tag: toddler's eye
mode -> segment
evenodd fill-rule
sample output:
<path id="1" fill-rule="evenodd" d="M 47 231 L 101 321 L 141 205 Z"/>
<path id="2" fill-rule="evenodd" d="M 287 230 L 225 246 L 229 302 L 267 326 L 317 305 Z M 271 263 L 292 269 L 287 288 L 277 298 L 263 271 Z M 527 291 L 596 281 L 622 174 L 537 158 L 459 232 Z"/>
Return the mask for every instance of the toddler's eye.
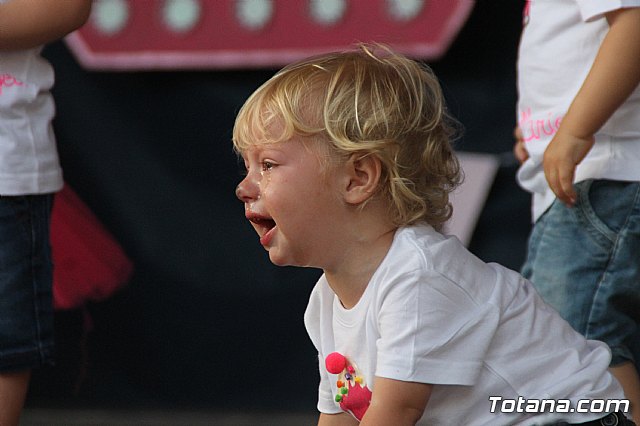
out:
<path id="1" fill-rule="evenodd" d="M 268 171 L 272 170 L 275 166 L 272 162 L 268 161 L 263 161 L 262 164 L 262 171 Z"/>

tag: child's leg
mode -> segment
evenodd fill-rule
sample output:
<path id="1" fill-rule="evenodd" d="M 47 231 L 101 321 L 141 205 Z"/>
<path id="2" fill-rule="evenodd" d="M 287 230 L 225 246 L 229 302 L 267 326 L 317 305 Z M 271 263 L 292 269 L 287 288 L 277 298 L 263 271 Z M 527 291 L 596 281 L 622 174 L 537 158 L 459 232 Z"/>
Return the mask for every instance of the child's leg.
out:
<path id="1" fill-rule="evenodd" d="M 579 198 L 575 207 L 569 208 L 557 201 L 537 222 L 530 238 L 528 257 L 522 273 L 531 280 L 545 301 L 550 304 L 579 332 L 588 338 L 606 342 L 612 350 L 612 366 L 628 365 L 611 371 L 624 373 L 624 377 L 620 376 L 627 397 L 635 400 L 636 408 L 640 402 L 634 395 L 640 395 L 640 383 L 636 367 L 630 361 L 634 360 L 633 341 L 639 335 L 640 305 L 640 183 L 597 180 L 581 182 L 575 186 Z"/>
<path id="2" fill-rule="evenodd" d="M 12 373 L 4 373 L 0 374 L 0 425 L 7 426 L 17 426 L 19 423 L 20 414 L 22 410 L 27 392 L 30 375 L 30 371 Z"/>
<path id="3" fill-rule="evenodd" d="M 52 362 L 53 345 L 52 269 L 49 242 L 49 222 L 52 197 L 47 195 L 32 196 L 0 197 L 0 425 L 17 425 L 19 414 L 23 405 L 32 368 Z"/>

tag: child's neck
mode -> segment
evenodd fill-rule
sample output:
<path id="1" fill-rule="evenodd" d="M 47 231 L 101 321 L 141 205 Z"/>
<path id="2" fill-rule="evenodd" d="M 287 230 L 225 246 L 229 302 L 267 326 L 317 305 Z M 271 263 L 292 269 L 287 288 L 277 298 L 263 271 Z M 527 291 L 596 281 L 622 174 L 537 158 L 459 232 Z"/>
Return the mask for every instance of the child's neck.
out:
<path id="1" fill-rule="evenodd" d="M 356 305 L 362 296 L 370 280 L 390 249 L 397 227 L 389 227 L 353 243 L 349 249 L 345 261 L 341 263 L 340 267 L 333 270 L 324 270 L 326 278 L 331 288 L 336 294 L 345 309 L 351 309 Z"/>

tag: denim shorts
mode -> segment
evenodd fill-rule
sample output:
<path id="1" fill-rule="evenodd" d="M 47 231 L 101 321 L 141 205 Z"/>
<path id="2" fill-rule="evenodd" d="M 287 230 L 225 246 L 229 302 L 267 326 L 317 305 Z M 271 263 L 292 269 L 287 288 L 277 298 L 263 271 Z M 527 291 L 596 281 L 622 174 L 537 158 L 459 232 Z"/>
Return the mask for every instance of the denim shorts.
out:
<path id="1" fill-rule="evenodd" d="M 52 293 L 52 265 L 49 239 L 50 217 L 53 197 L 50 193 L 43 195 L 11 196 L 0 196 L 0 372 L 17 371 L 53 363 L 53 351 L 54 339 Z"/>
<path id="2" fill-rule="evenodd" d="M 527 258 L 522 270 L 523 275 L 531 280 L 543 299 L 552 306 L 579 332 L 589 339 L 600 340 L 608 344 L 612 352 L 611 366 L 615 366 L 627 361 L 635 361 L 636 366 L 640 367 L 640 242 L 640 183 L 602 180 L 586 180 L 575 185 L 578 199 L 573 209 L 568 207 L 558 200 L 537 220 L 529 238 Z"/>

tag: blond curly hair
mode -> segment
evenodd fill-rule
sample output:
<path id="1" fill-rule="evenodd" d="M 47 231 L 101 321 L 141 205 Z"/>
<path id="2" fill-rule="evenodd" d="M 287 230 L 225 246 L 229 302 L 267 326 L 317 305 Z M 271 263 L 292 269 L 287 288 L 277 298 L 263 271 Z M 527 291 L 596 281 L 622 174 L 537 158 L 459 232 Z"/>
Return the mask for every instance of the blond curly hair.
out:
<path id="1" fill-rule="evenodd" d="M 448 195 L 461 183 L 462 173 L 451 143 L 458 125 L 448 113 L 438 80 L 427 66 L 407 58 L 382 45 L 359 44 L 355 50 L 325 54 L 297 62 L 282 69 L 253 93 L 238 113 L 233 132 L 234 149 L 239 153 L 258 143 L 279 143 L 296 136 L 326 140 L 332 158 L 345 159 L 355 154 L 360 156 L 374 155 L 381 161 L 383 171 L 380 183 L 380 194 L 388 200 L 389 216 L 395 225 L 402 226 L 424 221 L 438 229 L 450 218 L 452 210 Z"/>

